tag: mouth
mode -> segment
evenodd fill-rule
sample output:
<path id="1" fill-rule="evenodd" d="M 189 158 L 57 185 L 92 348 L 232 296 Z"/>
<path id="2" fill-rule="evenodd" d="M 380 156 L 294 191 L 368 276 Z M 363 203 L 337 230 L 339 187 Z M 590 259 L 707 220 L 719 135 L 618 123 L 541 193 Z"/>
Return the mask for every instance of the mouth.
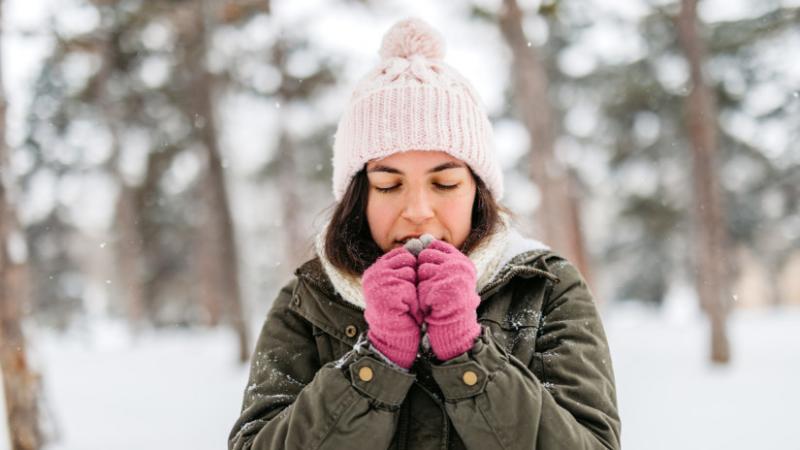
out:
<path id="1" fill-rule="evenodd" d="M 418 234 L 408 235 L 399 240 L 395 240 L 395 245 L 404 245 L 410 240 L 424 235 L 426 233 L 420 233 L 422 234 Z M 443 238 L 434 237 L 434 239 L 439 239 L 443 241 L 448 242 L 446 238 L 442 237 Z"/>
<path id="2" fill-rule="evenodd" d="M 422 235 L 420 234 L 416 235 L 409 235 L 399 240 L 397 240 L 394 242 L 400 245 L 404 245 L 410 240 L 416 238 L 420 238 L 418 237 Z"/>

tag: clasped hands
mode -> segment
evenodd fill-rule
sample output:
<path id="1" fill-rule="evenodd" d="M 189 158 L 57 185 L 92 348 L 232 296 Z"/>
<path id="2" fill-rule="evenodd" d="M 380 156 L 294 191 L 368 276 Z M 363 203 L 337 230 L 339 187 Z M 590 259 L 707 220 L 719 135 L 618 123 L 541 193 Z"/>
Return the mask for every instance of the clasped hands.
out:
<path id="1" fill-rule="evenodd" d="M 384 254 L 363 273 L 362 284 L 366 306 L 365 318 L 369 326 L 368 337 L 374 347 L 398 365 L 407 369 L 413 365 L 421 337 L 421 325 L 427 322 L 427 333 L 432 350 L 439 360 L 446 361 L 469 350 L 480 333 L 476 310 L 480 300 L 476 292 L 476 268 L 469 258 L 449 243 L 423 235 L 421 240 L 394 249 Z"/>

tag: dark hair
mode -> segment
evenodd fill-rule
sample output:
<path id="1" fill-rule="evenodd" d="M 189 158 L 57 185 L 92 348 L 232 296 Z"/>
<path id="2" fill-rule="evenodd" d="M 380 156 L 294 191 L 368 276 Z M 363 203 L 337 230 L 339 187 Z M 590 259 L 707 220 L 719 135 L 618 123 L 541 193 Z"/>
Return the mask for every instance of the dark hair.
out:
<path id="1" fill-rule="evenodd" d="M 341 200 L 335 207 L 325 235 L 325 256 L 334 266 L 350 274 L 358 276 L 384 253 L 372 237 L 366 215 L 369 184 L 365 166 L 354 176 Z M 471 174 L 476 183 L 476 193 L 472 209 L 470 233 L 459 250 L 467 254 L 475 248 L 486 238 L 495 232 L 501 221 L 499 212 L 504 212 L 513 217 L 511 210 L 496 202 L 483 181 L 469 168 Z"/>

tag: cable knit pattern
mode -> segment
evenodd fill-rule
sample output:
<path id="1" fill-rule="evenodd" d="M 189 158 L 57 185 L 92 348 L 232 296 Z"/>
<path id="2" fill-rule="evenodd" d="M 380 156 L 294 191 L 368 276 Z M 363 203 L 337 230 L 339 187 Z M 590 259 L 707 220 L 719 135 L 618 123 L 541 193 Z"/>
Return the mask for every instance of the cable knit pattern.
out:
<path id="1" fill-rule="evenodd" d="M 383 255 L 363 273 L 363 285 L 366 307 L 364 316 L 369 326 L 368 336 L 370 341 L 380 352 L 398 365 L 406 369 L 410 368 L 416 356 L 420 340 L 420 326 L 423 320 L 417 297 L 416 257 L 402 246 Z"/>
<path id="2" fill-rule="evenodd" d="M 480 98 L 471 83 L 443 61 L 444 41 L 436 31 L 420 19 L 411 18 L 398 22 L 386 33 L 380 53 L 382 58 L 377 67 L 358 82 L 339 122 L 333 145 L 333 191 L 336 201 L 341 200 L 352 177 L 368 161 L 385 157 L 395 153 L 410 150 L 443 151 L 467 163 L 485 183 L 497 201 L 503 198 L 503 175 L 495 155 L 492 127 Z"/>
<path id="3" fill-rule="evenodd" d="M 426 248 L 421 251 L 417 258 L 417 270 L 418 282 L 417 287 L 419 306 L 425 318 L 430 345 L 435 355 L 442 361 L 447 361 L 471 348 L 480 333 L 476 310 L 481 300 L 475 289 L 477 276 L 474 266 L 467 256 L 447 242 L 435 240 Z"/>

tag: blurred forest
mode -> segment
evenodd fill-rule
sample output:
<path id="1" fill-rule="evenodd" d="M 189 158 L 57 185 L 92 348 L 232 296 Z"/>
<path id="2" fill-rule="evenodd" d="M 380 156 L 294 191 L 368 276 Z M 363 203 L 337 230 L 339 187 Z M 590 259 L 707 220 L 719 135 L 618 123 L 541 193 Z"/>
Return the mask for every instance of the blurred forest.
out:
<path id="1" fill-rule="evenodd" d="M 131 329 L 229 326 L 237 334 L 239 360 L 247 361 L 254 333 L 278 288 L 298 264 L 313 256 L 311 243 L 332 208 L 331 159 L 335 127 L 354 82 L 377 62 L 380 35 L 406 13 L 397 3 L 360 0 L 295 2 L 272 0 L 61 0 L 46 12 L 45 26 L 33 29 L 3 20 L 3 40 L 41 53 L 28 84 L 9 87 L 7 78 L 20 54 L 2 53 L 0 176 L 0 347 L 10 422 L 27 423 L 35 413 L 35 376 L 25 367 L 23 323 L 68 331 L 107 317 L 126 321 Z M 579 265 L 602 305 L 639 301 L 657 308 L 680 296 L 700 302 L 712 321 L 712 360 L 728 361 L 724 316 L 733 308 L 767 308 L 800 302 L 800 2 L 775 0 L 752 2 L 645 0 L 620 3 L 607 0 L 473 0 L 424 9 L 420 14 L 442 32 L 448 45 L 445 60 L 471 80 L 486 101 L 506 179 L 506 205 L 517 213 L 523 230 L 566 254 Z M 38 448 L 36 428 L 17 427 L 15 448 Z"/>

